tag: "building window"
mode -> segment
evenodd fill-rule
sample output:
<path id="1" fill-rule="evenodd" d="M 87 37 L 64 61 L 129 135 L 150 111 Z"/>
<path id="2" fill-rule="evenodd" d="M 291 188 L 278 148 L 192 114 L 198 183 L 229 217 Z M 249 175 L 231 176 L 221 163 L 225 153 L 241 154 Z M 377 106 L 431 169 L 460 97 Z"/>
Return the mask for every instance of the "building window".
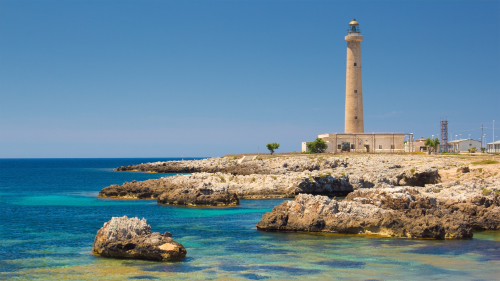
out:
<path id="1" fill-rule="evenodd" d="M 382 145 L 379 145 L 379 149 L 382 149 Z"/>
<path id="2" fill-rule="evenodd" d="M 339 144 L 337 148 L 340 149 L 341 149 L 341 145 Z"/>
<path id="3" fill-rule="evenodd" d="M 357 93 L 357 90 L 354 90 L 354 93 Z"/>
<path id="4" fill-rule="evenodd" d="M 351 144 L 351 149 L 354 149 L 354 144 Z"/>
<path id="5" fill-rule="evenodd" d="M 395 149 L 394 145 L 391 145 L 391 149 Z"/>
<path id="6" fill-rule="evenodd" d="M 355 120 L 357 120 L 357 116 L 355 116 Z"/>
<path id="7" fill-rule="evenodd" d="M 355 64 L 354 62 L 354 66 L 357 66 L 356 62 Z"/>

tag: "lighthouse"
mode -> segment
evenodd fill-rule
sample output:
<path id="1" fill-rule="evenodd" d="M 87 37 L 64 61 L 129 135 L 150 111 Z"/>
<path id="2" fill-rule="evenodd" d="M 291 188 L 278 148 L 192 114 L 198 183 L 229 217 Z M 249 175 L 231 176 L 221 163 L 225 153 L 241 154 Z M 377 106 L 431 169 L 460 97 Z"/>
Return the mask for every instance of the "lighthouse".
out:
<path id="1" fill-rule="evenodd" d="M 322 139 L 327 145 L 325 152 L 330 153 L 355 152 L 368 153 L 378 153 L 415 152 L 412 133 L 393 133 L 389 132 L 377 133 L 376 132 L 368 133 L 364 133 L 363 102 L 362 79 L 361 46 L 361 42 L 364 38 L 360 34 L 360 29 L 357 21 L 354 18 L 349 24 L 348 33 L 345 37 L 347 44 L 346 75 L 345 125 L 344 133 L 331 133 L 319 134 L 317 138 Z M 308 151 L 307 142 L 302 142 L 302 152 Z"/>
<path id="2" fill-rule="evenodd" d="M 363 104 L 362 77 L 361 50 L 361 42 L 364 38 L 360 34 L 360 30 L 358 22 L 354 19 L 349 24 L 348 35 L 344 37 L 347 42 L 346 78 L 346 89 L 345 112 L 345 128 L 344 132 L 349 134 L 358 133 L 364 133 Z"/>

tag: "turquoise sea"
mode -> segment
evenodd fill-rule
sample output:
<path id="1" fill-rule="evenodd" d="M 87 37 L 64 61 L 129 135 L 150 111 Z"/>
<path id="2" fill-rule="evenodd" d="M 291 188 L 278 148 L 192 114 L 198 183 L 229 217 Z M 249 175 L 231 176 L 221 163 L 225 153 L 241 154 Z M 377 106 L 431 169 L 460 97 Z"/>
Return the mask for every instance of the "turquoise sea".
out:
<path id="1" fill-rule="evenodd" d="M 0 279 L 5 280 L 133 280 L 137 279 L 178 280 L 281 280 L 285 279 L 302 280 L 306 279 L 317 280 L 500 280 L 500 232 L 478 232 L 469 240 L 417 240 L 371 237 L 298 233 L 269 233 L 256 230 L 255 226 L 261 216 L 286 199 L 242 200 L 240 206 L 228 208 L 188 208 L 157 205 L 155 201 L 99 199 L 96 195 L 103 187 L 128 181 L 162 177 L 169 174 L 157 174 L 111 171 L 118 166 L 171 159 L 0 159 Z M 123 216 L 147 218 L 154 232 L 173 232 L 173 238 L 187 247 L 187 258 L 179 262 L 169 263 L 101 258 L 93 255 L 91 251 L 93 240 L 98 229 L 113 216 Z"/>

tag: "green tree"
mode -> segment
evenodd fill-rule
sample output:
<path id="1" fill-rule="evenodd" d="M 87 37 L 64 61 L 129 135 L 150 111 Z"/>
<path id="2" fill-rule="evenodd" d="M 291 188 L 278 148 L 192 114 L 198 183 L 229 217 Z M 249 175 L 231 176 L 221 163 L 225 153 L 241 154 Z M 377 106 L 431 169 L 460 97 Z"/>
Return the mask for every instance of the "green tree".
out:
<path id="1" fill-rule="evenodd" d="M 316 139 L 316 140 L 312 142 L 309 142 L 305 145 L 307 145 L 308 152 L 313 153 L 323 153 L 327 148 L 328 147 L 325 141 L 319 138 Z"/>
<path id="2" fill-rule="evenodd" d="M 269 143 L 266 145 L 267 149 L 271 152 L 271 156 L 274 152 L 274 150 L 277 150 L 279 148 L 280 144 L 275 142 L 273 143 Z"/>
<path id="3" fill-rule="evenodd" d="M 437 138 L 436 137 L 433 141 L 431 138 L 427 138 L 424 144 L 426 146 L 429 148 L 429 152 L 436 151 L 438 146 L 440 143 L 439 139 Z"/>

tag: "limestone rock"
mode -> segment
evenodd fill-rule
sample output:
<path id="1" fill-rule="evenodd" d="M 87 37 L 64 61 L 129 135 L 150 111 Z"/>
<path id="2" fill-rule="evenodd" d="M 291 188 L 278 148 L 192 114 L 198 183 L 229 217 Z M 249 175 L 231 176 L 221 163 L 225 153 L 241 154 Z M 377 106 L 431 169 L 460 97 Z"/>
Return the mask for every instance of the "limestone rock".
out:
<path id="1" fill-rule="evenodd" d="M 255 157 L 247 157 L 253 160 L 247 161 L 246 157 L 241 161 L 231 158 L 224 157 L 220 158 L 215 158 L 196 160 L 170 161 L 149 163 L 134 165 L 118 167 L 116 171 L 137 171 L 161 173 L 191 173 L 200 172 L 217 173 L 217 172 L 235 175 L 266 174 L 283 174 L 289 172 L 299 172 L 334 168 L 338 166 L 347 165 L 346 160 L 341 160 L 334 157 L 330 157 L 326 159 L 312 159 L 305 157 L 285 157 L 258 159 Z"/>
<path id="2" fill-rule="evenodd" d="M 185 257 L 187 252 L 183 245 L 175 241 L 171 238 L 171 234 L 167 232 L 163 235 L 159 233 L 152 233 L 151 228 L 145 219 L 131 218 L 125 217 L 114 217 L 103 225 L 98 231 L 93 244 L 93 252 L 100 256 L 116 258 L 125 258 L 164 261 L 180 260 Z"/>
<path id="3" fill-rule="evenodd" d="M 234 206 L 239 205 L 240 202 L 238 196 L 234 193 L 229 192 L 226 188 L 213 188 L 209 185 L 205 185 L 202 183 L 196 188 L 181 188 L 167 192 L 162 193 L 158 198 L 157 203 L 160 204 L 181 205 L 190 206 Z"/>
<path id="4" fill-rule="evenodd" d="M 286 201 L 274 208 L 272 212 L 264 214 L 263 218 L 257 225 L 258 229 L 269 231 L 297 231 L 322 232 L 348 234 L 373 234 L 391 237 L 416 238 L 432 238 L 436 239 L 453 238 L 472 238 L 472 228 L 462 215 L 437 208 L 422 209 L 416 206 L 407 210 L 384 209 L 374 204 L 367 204 L 354 200 L 348 200 L 340 201 L 323 196 L 317 196 L 302 194 L 296 197 L 294 201 Z"/>

